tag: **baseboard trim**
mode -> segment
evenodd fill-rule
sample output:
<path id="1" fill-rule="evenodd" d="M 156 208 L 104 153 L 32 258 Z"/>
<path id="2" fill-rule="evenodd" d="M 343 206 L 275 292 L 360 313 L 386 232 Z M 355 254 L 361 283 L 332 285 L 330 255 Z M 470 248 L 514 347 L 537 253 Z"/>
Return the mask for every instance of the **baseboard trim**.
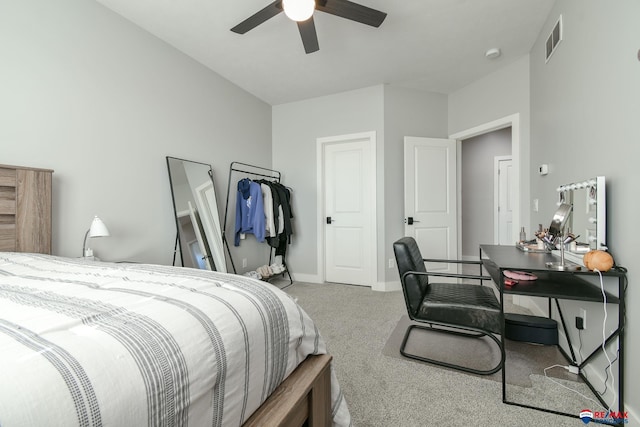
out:
<path id="1" fill-rule="evenodd" d="M 535 301 L 533 298 L 525 296 L 517 295 L 513 295 L 512 300 L 513 304 L 527 309 L 531 311 L 534 315 L 547 317 L 548 315 Z"/>
<path id="2" fill-rule="evenodd" d="M 291 275 L 294 282 L 299 282 L 313 283 L 318 284 L 323 283 L 319 275 L 315 274 L 314 274 L 295 273 Z"/>
<path id="3" fill-rule="evenodd" d="M 401 290 L 401 285 L 400 281 L 392 281 L 388 282 L 378 282 L 373 285 L 372 289 L 373 291 L 386 292 L 397 291 Z"/>
<path id="4" fill-rule="evenodd" d="M 625 411 L 629 413 L 629 417 L 630 421 L 629 421 L 630 425 L 640 425 L 640 417 L 637 412 L 633 409 L 628 406 L 625 401 Z M 632 423 L 631 420 L 632 420 L 634 421 Z"/>

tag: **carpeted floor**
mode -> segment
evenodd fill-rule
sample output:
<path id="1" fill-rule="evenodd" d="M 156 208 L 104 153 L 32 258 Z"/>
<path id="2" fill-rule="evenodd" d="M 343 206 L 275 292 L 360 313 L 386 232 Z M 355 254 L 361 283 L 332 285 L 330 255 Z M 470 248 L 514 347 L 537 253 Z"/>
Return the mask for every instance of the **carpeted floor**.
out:
<path id="1" fill-rule="evenodd" d="M 460 426 L 551 426 L 581 426 L 579 418 L 561 416 L 502 403 L 502 383 L 493 379 L 468 374 L 385 354 L 385 348 L 401 318 L 407 314 L 401 292 L 376 293 L 368 288 L 347 285 L 295 283 L 283 289 L 295 298 L 316 322 L 334 359 L 334 367 L 350 408 L 354 425 L 359 427 Z M 528 378 L 532 386 L 512 385 L 508 386 L 508 397 L 531 404 L 537 401 L 547 405 L 556 404 L 565 396 L 574 394 L 538 374 Z M 575 412 L 576 417 L 580 409 L 596 407 L 595 403 L 587 403 Z"/>
<path id="2" fill-rule="evenodd" d="M 462 365 L 476 369 L 489 369 L 499 363 L 500 357 L 500 351 L 496 344 L 488 338 L 469 339 L 449 334 L 414 329 L 408 339 L 406 349 L 408 353 L 420 356 Z M 555 346 L 545 346 L 506 340 L 506 359 L 509 363 L 506 375 L 507 383 L 524 387 L 531 387 L 532 383 L 530 377 L 530 373 L 544 375 L 543 368 L 557 364 L 566 365 L 566 361 Z M 412 323 L 407 315 L 403 315 L 392 332 L 382 351 L 383 355 L 400 359 L 406 360 L 399 351 L 406 330 Z M 552 376 L 567 380 L 572 380 L 566 370 L 553 370 Z M 502 382 L 502 375 L 499 371 L 494 374 L 480 377 L 495 381 Z M 410 359 L 413 363 L 425 364 L 418 360 Z"/>

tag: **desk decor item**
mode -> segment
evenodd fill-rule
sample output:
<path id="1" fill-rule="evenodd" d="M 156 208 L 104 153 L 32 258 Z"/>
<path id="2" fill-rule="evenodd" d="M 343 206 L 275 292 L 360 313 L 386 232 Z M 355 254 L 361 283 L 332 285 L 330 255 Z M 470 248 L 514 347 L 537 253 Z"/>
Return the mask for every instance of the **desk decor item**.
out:
<path id="1" fill-rule="evenodd" d="M 537 276 L 531 273 L 522 271 L 504 270 L 504 275 L 508 278 L 513 279 L 519 281 L 533 281 L 537 280 Z"/>
<path id="2" fill-rule="evenodd" d="M 560 262 L 547 262 L 546 267 L 553 270 L 562 271 L 576 271 L 582 269 L 579 265 L 565 262 L 565 245 L 572 242 L 573 240 L 569 234 L 565 235 L 565 227 L 570 218 L 573 209 L 573 205 L 565 203 L 561 203 L 554 215 L 548 231 L 548 239 L 554 247 L 558 245 L 560 246 L 561 258 Z"/>
<path id="3" fill-rule="evenodd" d="M 592 250 L 584 255 L 583 260 L 585 267 L 591 271 L 597 270 L 601 272 L 607 272 L 613 267 L 614 263 L 613 257 L 607 252 L 600 250 Z"/>

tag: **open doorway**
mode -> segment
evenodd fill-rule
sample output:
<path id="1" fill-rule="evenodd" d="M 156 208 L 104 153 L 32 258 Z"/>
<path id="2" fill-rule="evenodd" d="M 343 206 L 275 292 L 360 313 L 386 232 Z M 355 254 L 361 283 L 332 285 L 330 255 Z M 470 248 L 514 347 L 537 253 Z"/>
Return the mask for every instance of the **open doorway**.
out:
<path id="1" fill-rule="evenodd" d="M 463 259 L 473 259 L 478 257 L 478 245 L 500 243 L 495 241 L 497 235 L 503 234 L 505 243 L 513 233 L 509 228 L 512 220 L 506 215 L 501 216 L 503 223 L 496 223 L 497 213 L 505 214 L 512 213 L 512 200 L 509 189 L 509 176 L 512 169 L 503 162 L 507 159 L 511 159 L 511 152 L 512 128 L 508 127 L 466 139 L 462 141 L 460 154 L 461 162 L 460 174 L 461 178 L 460 186 L 461 190 L 460 200 L 461 232 L 461 251 Z M 500 166 L 496 172 L 496 158 L 499 158 Z M 496 205 L 496 197 L 504 201 Z M 500 179 L 496 179 L 499 170 L 501 175 Z M 503 197 L 500 197 L 500 188 L 502 188 Z"/>
<path id="2" fill-rule="evenodd" d="M 522 222 L 520 205 L 522 196 L 527 197 L 527 194 L 521 194 L 520 183 L 527 182 L 522 175 L 529 169 L 521 167 L 520 117 L 517 113 L 450 135 L 449 139 L 456 139 L 458 146 L 458 154 L 462 149 L 462 141 L 499 130 L 507 128 L 511 128 L 511 153 L 512 161 L 511 180 L 510 184 L 515 190 L 513 192 L 512 209 L 512 223 L 511 227 L 513 236 L 518 235 L 518 231 Z M 457 202 L 460 212 L 462 208 L 462 191 L 461 186 L 462 178 L 462 174 L 461 156 L 458 156 L 458 165 L 457 169 L 458 177 L 458 198 Z M 464 232 L 462 225 L 462 217 L 459 212 L 458 217 L 458 230 L 462 230 L 458 234 L 458 239 L 459 257 L 463 258 L 462 243 L 462 236 Z M 493 199 L 493 184 L 482 190 L 489 200 Z M 479 259 L 478 246 L 475 246 L 474 251 L 470 256 L 474 259 Z M 489 242 L 493 241 L 492 237 Z M 492 220 L 489 224 L 493 224 Z"/>

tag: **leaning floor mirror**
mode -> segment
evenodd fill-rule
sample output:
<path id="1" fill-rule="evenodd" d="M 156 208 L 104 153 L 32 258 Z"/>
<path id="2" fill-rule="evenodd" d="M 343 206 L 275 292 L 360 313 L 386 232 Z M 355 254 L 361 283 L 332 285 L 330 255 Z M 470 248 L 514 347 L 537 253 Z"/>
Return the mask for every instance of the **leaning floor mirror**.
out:
<path id="1" fill-rule="evenodd" d="M 209 164 L 186 160 L 167 156 L 167 164 L 172 195 L 177 229 L 177 235 L 174 253 L 174 266 L 178 253 L 182 266 L 223 272 L 227 271 L 219 216 L 213 178 L 213 170 Z"/>

